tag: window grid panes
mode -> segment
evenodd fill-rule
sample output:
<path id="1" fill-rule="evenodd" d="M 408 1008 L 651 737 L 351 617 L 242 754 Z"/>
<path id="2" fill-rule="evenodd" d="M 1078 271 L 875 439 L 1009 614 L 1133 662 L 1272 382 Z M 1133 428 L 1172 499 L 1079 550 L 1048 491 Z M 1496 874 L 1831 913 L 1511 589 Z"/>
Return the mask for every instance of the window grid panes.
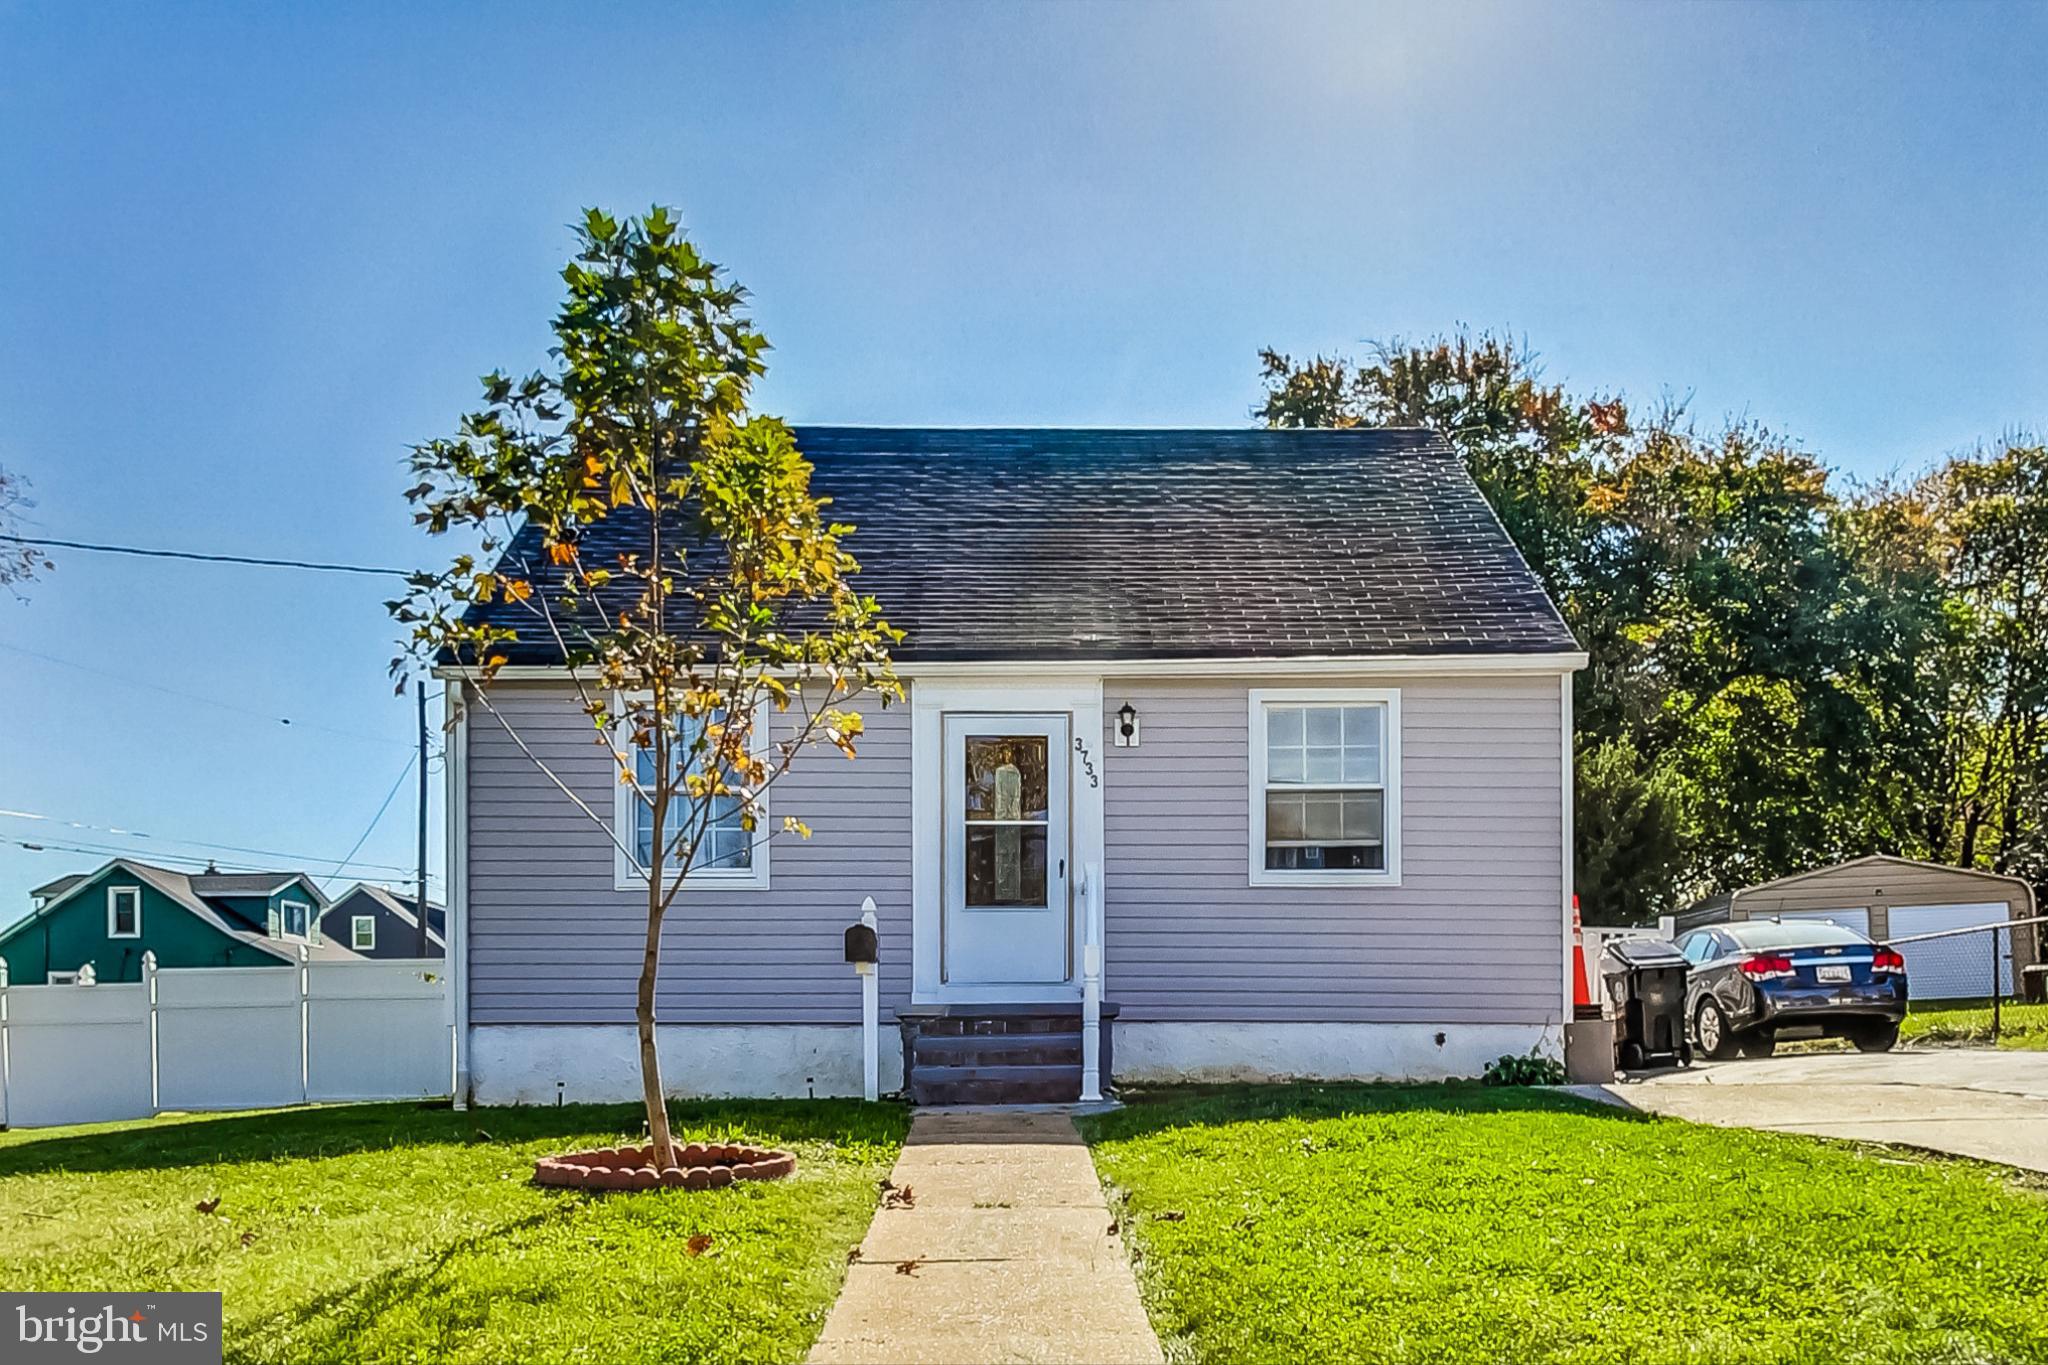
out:
<path id="1" fill-rule="evenodd" d="M 1386 706 L 1381 703 L 1268 703 L 1265 707 L 1264 867 L 1277 871 L 1386 871 Z"/>
<path id="2" fill-rule="evenodd" d="M 373 916 L 354 916 L 352 920 L 352 946 L 358 950 L 368 950 L 375 948 L 375 920 Z"/>
<path id="3" fill-rule="evenodd" d="M 754 834 L 742 827 L 743 805 L 737 796 L 721 796 L 712 799 L 710 815 L 692 870 L 692 875 L 702 872 L 744 872 L 752 867 Z M 642 869 L 652 864 L 653 816 L 651 801 L 635 796 L 634 856 Z M 665 864 L 671 867 L 678 852 L 676 821 L 690 817 L 690 807 L 686 794 L 670 802 L 668 828 L 664 831 L 668 854 Z M 692 722 L 685 720 L 675 748 L 674 766 L 678 779 L 685 770 L 697 734 Z M 655 757 L 650 749 L 642 748 L 636 752 L 636 778 L 644 791 L 655 782 Z"/>

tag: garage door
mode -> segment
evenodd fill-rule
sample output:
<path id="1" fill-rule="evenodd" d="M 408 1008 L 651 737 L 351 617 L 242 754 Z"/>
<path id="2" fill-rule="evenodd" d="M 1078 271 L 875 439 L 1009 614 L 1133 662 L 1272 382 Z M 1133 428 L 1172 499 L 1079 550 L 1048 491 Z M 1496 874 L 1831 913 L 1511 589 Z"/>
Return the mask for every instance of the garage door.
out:
<path id="1" fill-rule="evenodd" d="M 1867 907 L 1810 910 L 1788 910 L 1777 912 L 1775 917 L 1784 921 L 1831 921 L 1868 936 L 1869 930 L 1869 911 Z"/>
<path id="2" fill-rule="evenodd" d="M 1990 991 L 1994 934 L 1985 932 L 1897 945 L 1907 961 L 1908 997 L 1916 999 L 1984 998 Z M 1889 918 L 1892 939 L 2004 921 L 2011 911 L 2005 902 L 1891 907 Z M 2000 935 L 1999 993 L 2013 993 L 2009 934 Z"/>

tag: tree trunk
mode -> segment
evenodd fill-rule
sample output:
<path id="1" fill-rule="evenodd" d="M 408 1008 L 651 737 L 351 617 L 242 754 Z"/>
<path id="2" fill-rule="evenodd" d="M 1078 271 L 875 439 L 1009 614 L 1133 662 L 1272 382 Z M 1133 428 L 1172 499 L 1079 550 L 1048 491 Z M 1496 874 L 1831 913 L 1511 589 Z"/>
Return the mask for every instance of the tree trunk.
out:
<path id="1" fill-rule="evenodd" d="M 659 1169 L 672 1164 L 672 1142 L 656 1044 L 655 991 L 657 976 L 662 914 L 658 901 L 658 884 L 650 880 L 650 898 L 645 949 L 636 995 L 636 1019 L 644 1103 L 650 1143 L 655 1155 L 652 1163 Z"/>

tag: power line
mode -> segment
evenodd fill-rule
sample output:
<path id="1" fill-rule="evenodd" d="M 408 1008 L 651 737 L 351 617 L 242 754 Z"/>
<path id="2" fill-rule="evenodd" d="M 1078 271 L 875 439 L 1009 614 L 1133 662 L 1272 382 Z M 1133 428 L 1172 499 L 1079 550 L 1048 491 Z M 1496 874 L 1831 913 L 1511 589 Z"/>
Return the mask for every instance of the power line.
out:
<path id="1" fill-rule="evenodd" d="M 165 853 L 152 850 L 145 854 L 138 854 L 134 850 L 89 843 L 70 843 L 39 841 L 8 838 L 0 841 L 29 851 L 71 853 L 200 867 L 209 866 L 249 872 L 300 871 L 304 869 L 283 869 L 251 863 L 190 855 Z M 360 865 L 371 868 L 376 868 L 382 865 Z"/>
<path id="2" fill-rule="evenodd" d="M 410 742 L 278 716 L 225 702 L 214 697 L 182 691 L 130 676 L 0 641 L 0 649 L 104 678 L 138 689 L 151 691 L 261 719 L 298 730 L 314 730 L 359 740 L 411 747 Z"/>
<path id="3" fill-rule="evenodd" d="M 40 547 L 50 547 L 144 557 L 227 564 L 369 575 L 407 577 L 412 571 L 391 568 L 212 553 L 104 544 L 0 533 L 0 541 Z"/>
<path id="4" fill-rule="evenodd" d="M 387 810 L 403 782 L 418 760 L 418 755 L 414 754 L 409 758 L 361 835 L 341 862 L 336 864 L 334 872 L 322 880 L 331 882 L 339 878 L 341 870 L 368 839 Z M 402 872 L 407 869 L 393 868 L 392 870 Z"/>
<path id="5" fill-rule="evenodd" d="M 57 824 L 68 828 L 106 833 L 128 839 L 156 840 L 199 848 L 247 854 L 295 863 L 328 863 L 332 859 L 256 847 L 232 845 L 175 836 L 162 836 L 136 830 L 105 826 L 32 812 L 0 809 L 0 817 Z M 396 865 L 354 862 L 354 855 L 360 848 L 363 841 L 359 840 L 337 867 L 345 865 L 397 873 L 409 873 L 412 869 Z M 406 765 L 409 771 L 413 760 Z"/>

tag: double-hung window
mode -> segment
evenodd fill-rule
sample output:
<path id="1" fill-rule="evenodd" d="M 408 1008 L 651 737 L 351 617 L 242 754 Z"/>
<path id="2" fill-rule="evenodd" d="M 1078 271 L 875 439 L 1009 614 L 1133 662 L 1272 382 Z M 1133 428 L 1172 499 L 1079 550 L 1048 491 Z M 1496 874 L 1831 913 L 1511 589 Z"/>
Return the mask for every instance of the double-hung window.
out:
<path id="1" fill-rule="evenodd" d="M 1399 692 L 1386 689 L 1254 689 L 1250 694 L 1250 882 L 1255 885 L 1393 885 L 1399 883 Z"/>
<path id="2" fill-rule="evenodd" d="M 281 901 L 280 905 L 282 936 L 290 938 L 309 939 L 310 908 L 306 903 L 294 901 Z"/>
<path id="3" fill-rule="evenodd" d="M 142 897 L 141 888 L 136 886 L 114 886 L 107 889 L 107 938 L 139 938 L 141 931 Z"/>
<path id="4" fill-rule="evenodd" d="M 367 951 L 374 950 L 376 941 L 376 918 L 371 915 L 351 916 L 351 947 L 357 951 Z"/>
<path id="5" fill-rule="evenodd" d="M 750 831 L 742 826 L 743 806 L 737 795 L 711 797 L 687 885 L 759 890 L 768 886 L 767 804 L 765 794 L 755 802 L 755 828 Z M 635 784 L 619 783 L 616 828 L 630 855 L 620 854 L 617 883 L 621 889 L 642 887 L 653 849 L 653 807 L 641 793 L 651 791 L 656 781 L 656 759 L 651 747 L 633 749 Z M 685 827 L 697 811 L 681 779 L 693 767 L 701 773 L 703 755 L 690 752 L 702 732 L 703 720 L 680 719 L 679 732 L 672 749 L 673 789 L 665 817 L 663 875 L 669 878 L 693 831 Z M 753 737 L 756 753 L 764 749 L 765 736 L 757 729 Z"/>

